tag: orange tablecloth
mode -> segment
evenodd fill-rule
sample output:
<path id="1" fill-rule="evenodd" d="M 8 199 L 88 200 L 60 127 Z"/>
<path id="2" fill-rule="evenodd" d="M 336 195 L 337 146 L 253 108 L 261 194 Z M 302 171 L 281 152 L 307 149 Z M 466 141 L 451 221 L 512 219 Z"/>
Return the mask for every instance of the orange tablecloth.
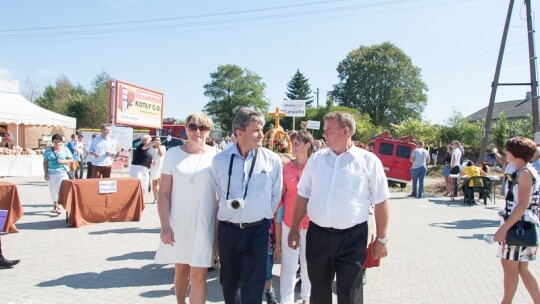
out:
<path id="1" fill-rule="evenodd" d="M 13 233 L 18 232 L 15 223 L 23 216 L 23 211 L 20 199 L 16 185 L 12 183 L 8 182 L 0 182 L 0 209 L 8 210 L 7 218 L 4 227 L 1 227 L 3 232 L 8 232 Z"/>
<path id="2" fill-rule="evenodd" d="M 63 206 L 68 213 L 68 222 L 71 226 L 78 227 L 93 223 L 128 221 L 139 221 L 144 207 L 144 203 L 143 194 L 139 180 L 130 178 L 111 178 L 109 179 L 93 179 L 71 180 L 63 180 L 60 190 L 58 203 Z M 117 180 L 117 193 L 99 194 L 99 181 L 110 181 Z"/>

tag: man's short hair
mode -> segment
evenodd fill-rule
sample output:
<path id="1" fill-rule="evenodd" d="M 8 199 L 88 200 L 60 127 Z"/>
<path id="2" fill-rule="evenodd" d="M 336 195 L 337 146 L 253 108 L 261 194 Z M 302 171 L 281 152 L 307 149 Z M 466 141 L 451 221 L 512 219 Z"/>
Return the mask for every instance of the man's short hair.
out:
<path id="1" fill-rule="evenodd" d="M 100 126 L 101 131 L 102 130 L 108 127 L 110 127 L 110 124 L 106 123 L 102 123 Z"/>
<path id="2" fill-rule="evenodd" d="M 349 113 L 341 111 L 335 111 L 329 113 L 324 116 L 324 120 L 333 119 L 335 119 L 340 127 L 343 128 L 347 127 L 352 138 L 356 131 L 356 123 L 353 115 Z"/>
<path id="3" fill-rule="evenodd" d="M 237 130 L 245 131 L 245 130 L 251 123 L 255 122 L 260 124 L 264 126 L 265 122 L 263 114 L 257 109 L 252 108 L 248 107 L 241 107 L 236 113 L 233 119 L 232 124 L 232 129 L 234 133 Z"/>

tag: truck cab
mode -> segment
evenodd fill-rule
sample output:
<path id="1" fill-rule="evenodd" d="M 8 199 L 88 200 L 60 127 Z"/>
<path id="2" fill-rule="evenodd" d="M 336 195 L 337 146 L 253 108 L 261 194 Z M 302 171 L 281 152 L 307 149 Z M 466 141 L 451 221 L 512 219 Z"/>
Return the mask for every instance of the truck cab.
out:
<path id="1" fill-rule="evenodd" d="M 388 132 L 384 132 L 374 137 L 369 143 L 372 154 L 373 152 L 381 161 L 388 181 L 398 183 L 403 188 L 405 188 L 407 183 L 411 181 L 411 174 L 410 172 L 412 165 L 409 158 L 412 152 L 416 147 L 414 142 L 412 136 L 408 136 L 397 138 L 390 137 Z"/>

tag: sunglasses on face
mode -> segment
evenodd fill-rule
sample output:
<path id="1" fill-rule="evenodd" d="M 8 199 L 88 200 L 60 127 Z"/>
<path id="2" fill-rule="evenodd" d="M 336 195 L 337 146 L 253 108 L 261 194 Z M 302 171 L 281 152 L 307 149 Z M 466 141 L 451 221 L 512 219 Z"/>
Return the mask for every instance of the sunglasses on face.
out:
<path id="1" fill-rule="evenodd" d="M 209 131 L 210 129 L 209 127 L 201 125 L 194 124 L 190 123 L 189 125 L 188 123 L 188 129 L 191 131 L 195 131 L 199 130 L 201 132 Z"/>

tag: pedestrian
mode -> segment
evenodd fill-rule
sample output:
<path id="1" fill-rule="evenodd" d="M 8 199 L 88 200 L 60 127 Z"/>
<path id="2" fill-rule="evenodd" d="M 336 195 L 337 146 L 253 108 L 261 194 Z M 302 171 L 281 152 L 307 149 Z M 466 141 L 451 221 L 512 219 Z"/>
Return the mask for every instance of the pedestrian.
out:
<path id="1" fill-rule="evenodd" d="M 217 261 L 217 244 L 215 238 L 215 228 L 217 204 L 217 198 L 210 167 L 212 160 L 219 150 L 205 144 L 206 139 L 213 125 L 212 120 L 203 113 L 193 113 L 187 117 L 187 144 L 170 148 L 164 156 L 161 178 L 160 190 L 158 196 L 158 210 L 161 226 L 160 242 L 154 261 L 159 264 L 174 263 L 175 267 L 174 284 L 177 303 L 185 303 L 188 287 L 192 284 L 188 303 L 205 303 L 207 295 L 207 288 L 206 284 L 208 267 L 213 266 L 213 261 Z"/>
<path id="2" fill-rule="evenodd" d="M 269 228 L 281 197 L 282 181 L 282 168 L 280 159 L 278 155 L 262 146 L 264 118 L 261 112 L 252 108 L 243 107 L 238 110 L 233 118 L 232 127 L 237 142 L 217 155 L 212 162 L 212 174 L 219 198 L 219 206 L 217 217 L 219 221 L 218 229 L 219 256 L 221 265 L 220 280 L 224 296 L 225 303 L 260 303 L 265 284 L 268 249 Z"/>
<path id="3" fill-rule="evenodd" d="M 100 129 L 101 134 L 92 140 L 89 149 L 89 153 L 93 155 L 92 164 L 92 178 L 110 178 L 112 167 L 113 162 L 113 158 L 117 150 L 115 141 L 109 136 L 110 128 L 110 124 L 101 124 Z"/>
<path id="4" fill-rule="evenodd" d="M 86 156 L 87 174 L 86 178 L 88 179 L 92 177 L 92 162 L 94 158 L 93 154 L 89 152 L 90 144 L 91 143 L 90 141 L 86 147 Z M 92 138 L 91 141 L 92 141 L 99 135 L 97 134 L 92 134 Z"/>
<path id="5" fill-rule="evenodd" d="M 388 199 L 390 195 L 384 170 L 381 162 L 374 154 L 352 145 L 352 137 L 356 130 L 356 123 L 352 114 L 337 111 L 329 113 L 324 117 L 323 135 L 326 141 L 327 149 L 314 153 L 307 162 L 298 186 L 298 195 L 288 240 L 288 246 L 296 250 L 300 244 L 299 226 L 303 217 L 308 214 L 310 221 L 306 236 L 306 254 L 308 273 L 311 284 L 310 304 L 332 303 L 332 281 L 336 276 L 337 297 L 339 303 L 363 303 L 363 286 L 362 281 L 363 265 L 366 255 L 368 232 L 367 221 L 371 204 L 375 206 L 375 218 L 377 229 L 377 237 L 374 243 L 372 257 L 376 259 L 385 257 L 387 253 L 387 229 L 389 217 Z"/>
<path id="6" fill-rule="evenodd" d="M 443 161 L 444 162 L 444 166 L 442 174 L 443 177 L 445 182 L 445 188 L 446 192 L 445 192 L 444 196 L 451 196 L 453 192 L 452 183 L 453 182 L 449 175 L 451 174 L 451 168 L 452 150 L 452 146 L 448 144 L 447 149 Z"/>
<path id="7" fill-rule="evenodd" d="M 536 151 L 536 144 L 529 138 L 517 137 L 509 139 L 506 143 L 506 157 L 507 161 L 514 164 L 516 170 L 509 181 L 506 199 L 506 205 L 501 222 L 501 226 L 494 235 L 493 240 L 499 243 L 497 255 L 500 259 L 504 274 L 503 284 L 504 288 L 502 303 L 511 303 L 517 288 L 520 276 L 534 303 L 540 303 L 540 294 L 538 282 L 528 267 L 530 261 L 534 261 L 536 257 L 538 246 L 512 246 L 505 243 L 509 229 L 520 220 L 526 221 L 538 226 L 539 222 L 537 211 L 540 183 L 539 176 L 535 169 L 528 163 Z"/>
<path id="8" fill-rule="evenodd" d="M 9 260 L 4 257 L 2 252 L 2 248 L 1 237 L 0 240 L 0 269 L 11 268 L 16 265 L 21 261 L 19 260 Z"/>
<path id="9" fill-rule="evenodd" d="M 77 137 L 77 141 L 76 148 L 80 157 L 79 158 L 78 171 L 78 175 L 76 172 L 75 177 L 78 179 L 83 179 L 84 173 L 84 166 L 86 155 L 86 146 L 83 141 L 84 136 L 80 133 L 79 133 Z"/>
<path id="10" fill-rule="evenodd" d="M 430 157 L 428 151 L 424 147 L 424 142 L 419 140 L 416 144 L 416 149 L 412 152 L 410 156 L 410 160 L 412 164 L 411 170 L 412 184 L 412 193 L 409 195 L 410 197 L 423 198 L 424 194 L 424 179 L 427 172 L 427 165 L 430 161 Z"/>
<path id="11" fill-rule="evenodd" d="M 437 164 L 438 150 L 438 146 L 436 142 L 432 143 L 430 150 L 430 155 L 432 163 L 433 167 L 434 166 Z"/>
<path id="12" fill-rule="evenodd" d="M 60 134 L 54 134 L 52 137 L 52 147 L 47 148 L 43 155 L 43 159 L 44 178 L 48 183 L 50 193 L 53 204 L 53 209 L 51 212 L 56 216 L 60 215 L 61 211 L 58 202 L 60 187 L 63 179 L 68 179 L 69 164 L 70 164 L 74 161 L 72 153 L 67 147 L 63 146 L 63 136 Z"/>
<path id="13" fill-rule="evenodd" d="M 157 203 L 160 184 L 161 171 L 163 164 L 163 160 L 166 153 L 166 147 L 161 144 L 161 136 L 154 136 L 151 141 L 156 143 L 156 145 L 150 148 L 150 152 L 152 156 L 152 164 L 150 170 L 150 178 L 152 182 L 152 187 L 154 198 L 153 203 Z"/>
<path id="14" fill-rule="evenodd" d="M 461 170 L 460 164 L 461 164 L 462 153 L 460 148 L 461 146 L 459 142 L 454 140 L 452 143 L 452 147 L 451 164 L 450 162 L 451 170 L 450 174 L 455 174 L 459 175 Z M 452 197 L 456 197 L 457 196 L 458 188 L 458 178 L 453 178 L 453 188 Z"/>
<path id="15" fill-rule="evenodd" d="M 156 142 L 151 142 L 151 135 L 143 135 L 141 138 L 141 142 L 136 148 L 133 152 L 133 157 L 130 168 L 130 177 L 139 179 L 141 184 L 141 188 L 144 192 L 148 188 L 149 182 L 149 173 L 152 162 L 152 155 L 149 150 L 152 147 L 156 147 Z"/>
<path id="16" fill-rule="evenodd" d="M 300 264 L 301 291 L 300 296 L 304 304 L 310 301 L 311 290 L 311 286 L 308 275 L 306 259 L 306 235 L 309 224 L 309 217 L 305 216 L 298 227 L 300 232 L 300 244 L 297 249 L 293 249 L 288 246 L 288 237 L 292 223 L 297 194 L 297 186 L 306 164 L 309 158 L 314 151 L 314 140 L 311 134 L 307 131 L 301 130 L 290 135 L 292 146 L 292 152 L 294 159 L 283 166 L 283 189 L 282 198 L 276 222 L 276 234 L 278 250 L 277 251 L 281 250 L 280 296 L 281 304 L 287 304 L 294 303 L 296 274 Z"/>
<path id="17" fill-rule="evenodd" d="M 73 133 L 70 137 L 70 141 L 66 145 L 72 154 L 73 158 L 73 162 L 69 164 L 69 171 L 71 172 L 72 176 L 77 177 L 77 171 L 80 160 L 79 150 L 77 148 L 77 135 Z"/>

